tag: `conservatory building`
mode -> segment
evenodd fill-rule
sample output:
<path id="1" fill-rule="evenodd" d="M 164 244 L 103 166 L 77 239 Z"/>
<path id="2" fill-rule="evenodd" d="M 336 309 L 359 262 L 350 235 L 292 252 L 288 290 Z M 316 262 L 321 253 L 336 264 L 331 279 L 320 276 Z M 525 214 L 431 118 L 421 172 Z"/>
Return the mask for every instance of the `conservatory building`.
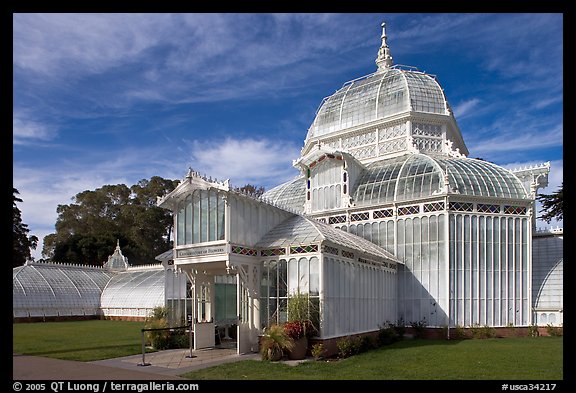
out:
<path id="1" fill-rule="evenodd" d="M 172 300 L 193 324 L 195 349 L 214 346 L 217 326 L 236 327 L 237 353 L 257 351 L 259 334 L 268 326 L 288 320 L 288 298 L 295 293 L 307 294 L 317 323 L 319 340 L 332 340 L 345 336 L 374 332 L 387 322 L 423 322 L 427 327 L 518 326 L 562 321 L 562 235 L 532 235 L 535 231 L 535 200 L 538 189 L 548 186 L 549 163 L 511 171 L 485 160 L 468 158 L 469 152 L 443 90 L 435 76 L 393 63 L 383 23 L 375 72 L 348 82 L 322 101 L 306 136 L 299 156 L 292 162 L 299 175 L 257 197 L 231 187 L 229 181 L 217 181 L 190 170 L 171 193 L 158 198 L 157 205 L 174 212 L 174 249 L 156 257 L 170 274 L 163 279 L 165 287 L 171 286 L 163 301 Z M 137 270 L 130 268 L 122 272 L 87 272 L 81 279 L 103 296 L 85 307 L 98 308 L 107 314 L 124 312 L 113 309 L 115 290 L 127 285 Z"/>
<path id="2" fill-rule="evenodd" d="M 238 351 L 254 350 L 257 335 L 265 326 L 286 320 L 286 299 L 291 293 L 304 292 L 317 304 L 321 340 L 374 331 L 387 321 L 424 322 L 428 327 L 459 326 L 527 326 L 533 323 L 532 238 L 536 190 L 547 185 L 549 163 L 513 171 L 480 159 L 467 158 L 468 150 L 448 102 L 436 77 L 409 67 L 393 65 L 383 23 L 381 46 L 376 60 L 377 72 L 348 82 L 322 102 L 306 136 L 301 153 L 293 162 L 300 175 L 256 197 L 235 192 L 227 182 L 212 181 L 190 170 L 175 191 L 159 199 L 158 205 L 174 211 L 176 235 L 174 264 L 187 273 L 193 284 L 192 308 L 198 324 L 213 322 L 214 299 L 210 287 L 219 274 L 237 276 Z"/>

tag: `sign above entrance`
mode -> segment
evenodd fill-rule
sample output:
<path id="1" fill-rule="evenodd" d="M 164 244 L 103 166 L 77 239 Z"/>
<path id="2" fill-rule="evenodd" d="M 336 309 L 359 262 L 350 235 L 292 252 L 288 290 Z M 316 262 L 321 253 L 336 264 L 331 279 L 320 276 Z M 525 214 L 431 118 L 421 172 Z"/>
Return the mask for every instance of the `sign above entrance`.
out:
<path id="1" fill-rule="evenodd" d="M 201 256 L 208 255 L 226 253 L 226 245 L 224 244 L 222 245 L 208 246 L 191 248 L 176 250 L 177 258 Z"/>

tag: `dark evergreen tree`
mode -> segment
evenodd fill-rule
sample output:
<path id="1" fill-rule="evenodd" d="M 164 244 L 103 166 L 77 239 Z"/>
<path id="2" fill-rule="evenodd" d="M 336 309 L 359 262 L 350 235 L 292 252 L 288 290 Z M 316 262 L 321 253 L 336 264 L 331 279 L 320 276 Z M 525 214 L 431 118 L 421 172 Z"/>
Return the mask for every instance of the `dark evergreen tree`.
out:
<path id="1" fill-rule="evenodd" d="M 539 218 L 549 223 L 553 219 L 559 220 L 563 220 L 563 182 L 557 191 L 550 194 L 541 194 L 536 197 L 539 202 L 541 202 L 542 206 L 541 213 L 545 213 Z"/>
<path id="2" fill-rule="evenodd" d="M 29 230 L 28 225 L 22 222 L 21 212 L 17 205 L 17 201 L 19 203 L 24 202 L 16 195 L 19 195 L 19 191 L 15 188 L 13 188 L 13 267 L 22 266 L 26 261 L 26 260 L 31 258 L 31 250 L 37 247 L 38 238 L 34 235 L 28 236 Z"/>

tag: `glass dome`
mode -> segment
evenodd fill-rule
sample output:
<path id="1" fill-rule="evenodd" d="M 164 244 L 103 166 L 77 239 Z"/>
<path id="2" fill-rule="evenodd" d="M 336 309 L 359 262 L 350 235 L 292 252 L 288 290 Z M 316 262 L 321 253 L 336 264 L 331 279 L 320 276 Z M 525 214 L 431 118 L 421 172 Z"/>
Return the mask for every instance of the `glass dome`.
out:
<path id="1" fill-rule="evenodd" d="M 391 67 L 347 83 L 334 94 L 324 99 L 308 132 L 306 140 L 313 138 L 318 138 L 336 131 L 382 119 L 395 115 L 411 111 L 447 115 L 451 114 L 448 103 L 441 87 L 433 76 L 417 71 Z"/>
<path id="2" fill-rule="evenodd" d="M 157 306 L 163 306 L 165 298 L 165 273 L 163 268 L 158 269 L 136 270 L 131 270 L 119 273 L 112 278 L 102 293 L 101 302 L 101 307 L 107 311 L 114 309 L 152 309 Z"/>
<path id="3" fill-rule="evenodd" d="M 306 195 L 306 183 L 304 177 L 298 176 L 291 180 L 273 188 L 265 192 L 262 196 L 264 199 L 278 206 L 297 212 L 303 212 Z"/>
<path id="4" fill-rule="evenodd" d="M 513 174 L 507 170 L 489 162 L 475 159 L 446 157 L 433 157 L 421 154 L 410 154 L 370 165 L 361 175 L 356 184 L 353 199 L 357 206 L 361 206 L 411 200 L 444 192 L 444 179 L 446 174 L 451 193 L 476 196 L 518 199 L 528 199 L 529 197 L 520 180 Z"/>
<path id="5" fill-rule="evenodd" d="M 35 317 L 81 315 L 98 315 L 99 311 L 101 292 L 114 274 L 101 268 L 96 267 L 36 263 L 13 268 L 13 317 Z"/>

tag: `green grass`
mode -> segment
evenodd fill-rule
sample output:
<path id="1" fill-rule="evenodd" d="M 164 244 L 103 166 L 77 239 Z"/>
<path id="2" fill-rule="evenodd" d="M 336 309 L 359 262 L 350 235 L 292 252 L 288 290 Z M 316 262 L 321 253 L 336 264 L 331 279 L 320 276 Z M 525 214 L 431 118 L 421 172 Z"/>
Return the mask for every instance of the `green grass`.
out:
<path id="1" fill-rule="evenodd" d="M 266 362 L 254 360 L 246 360 L 208 368 L 184 374 L 184 377 L 196 380 L 281 380 L 431 380 L 435 379 L 446 380 L 563 380 L 563 337 L 529 337 L 524 338 L 477 339 L 457 341 L 431 340 L 406 340 L 345 359 L 334 361 L 312 361 L 293 366 L 278 362 Z M 13 353 L 42 356 L 69 360 L 90 361 L 132 355 L 141 353 L 140 329 L 145 325 L 141 322 L 111 321 L 89 321 L 13 324 Z"/>
<path id="2" fill-rule="evenodd" d="M 341 360 L 331 362 L 321 361 L 312 361 L 293 366 L 278 362 L 272 362 L 249 360 L 226 364 L 187 373 L 183 377 L 195 380 L 212 380 L 217 379 L 242 380 L 411 380 L 563 380 L 563 337 L 540 337 L 535 338 L 478 339 L 457 341 L 423 340 L 407 340 Z"/>
<path id="3" fill-rule="evenodd" d="M 29 323 L 21 323 L 13 324 L 13 353 L 28 355 L 41 356 L 68 360 L 91 361 L 131 355 L 142 353 L 140 329 L 144 328 L 144 322 L 93 320 L 89 321 L 59 322 Z"/>

